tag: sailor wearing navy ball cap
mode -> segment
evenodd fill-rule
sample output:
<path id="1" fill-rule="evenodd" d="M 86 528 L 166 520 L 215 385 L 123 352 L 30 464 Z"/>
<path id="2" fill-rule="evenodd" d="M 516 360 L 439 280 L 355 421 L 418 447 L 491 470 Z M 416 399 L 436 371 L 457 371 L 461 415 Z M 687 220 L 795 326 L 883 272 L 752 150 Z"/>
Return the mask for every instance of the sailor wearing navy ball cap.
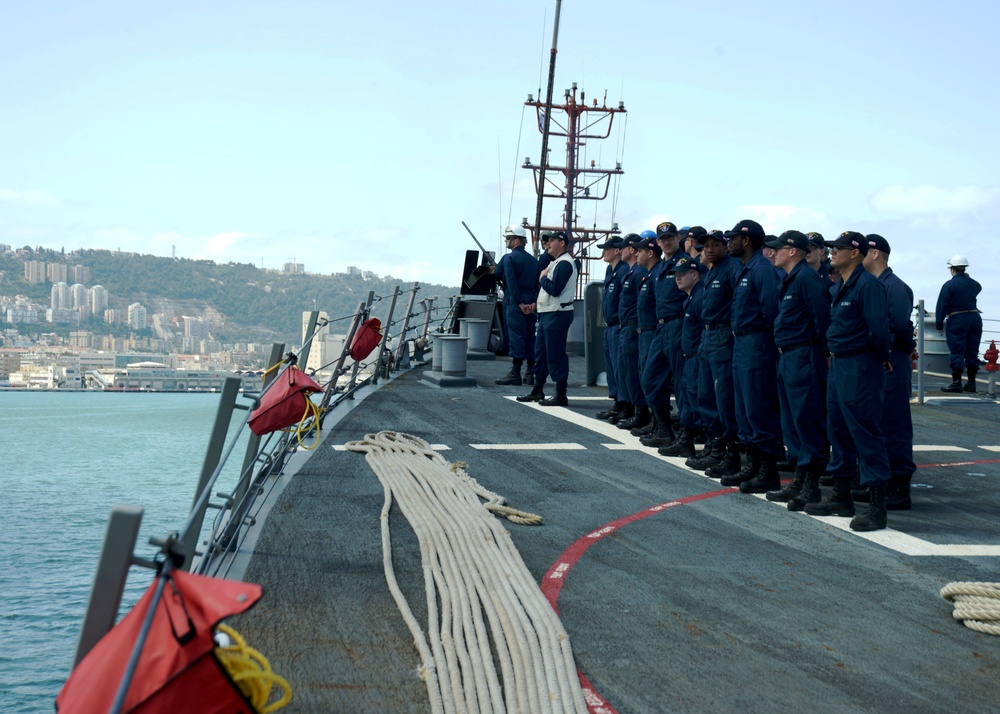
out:
<path id="1" fill-rule="evenodd" d="M 834 479 L 833 491 L 820 502 L 805 505 L 805 512 L 812 515 L 835 516 L 852 516 L 855 512 L 849 483 L 859 468 L 861 485 L 870 488 L 869 510 L 854 517 L 850 524 L 852 530 L 869 531 L 886 528 L 885 493 L 890 474 L 884 434 L 881 425 L 884 391 L 885 371 L 889 366 L 891 339 L 885 290 L 875 277 L 866 271 L 862 264 L 869 247 L 867 238 L 859 232 L 846 231 L 828 245 L 831 249 L 831 266 L 837 269 L 842 280 L 832 302 L 830 326 L 827 331 L 827 342 L 830 355 L 830 369 L 827 393 L 827 431 L 831 446 L 831 458 L 827 470 Z"/>
<path id="2" fill-rule="evenodd" d="M 628 234 L 626 238 L 626 244 L 623 250 L 623 258 L 632 262 L 629 270 L 623 278 L 620 301 L 619 318 L 621 329 L 619 334 L 620 346 L 619 361 L 622 384 L 626 387 L 629 398 L 624 417 L 615 423 L 620 429 L 627 429 L 645 425 L 649 420 L 648 406 L 641 386 L 639 361 L 638 302 L 640 288 L 647 271 L 638 260 L 638 251 L 644 240 L 639 234 Z"/>
<path id="3" fill-rule="evenodd" d="M 605 243 L 595 246 L 602 251 L 602 258 L 607 264 L 601 295 L 602 315 L 606 325 L 604 333 L 603 344 L 605 359 L 605 371 L 609 394 L 614 403 L 610 409 L 597 413 L 596 418 L 604 420 L 615 415 L 621 415 L 624 410 L 624 402 L 620 396 L 617 364 L 618 360 L 619 327 L 618 314 L 621 281 L 629 266 L 621 257 L 621 249 L 625 240 L 620 237 L 609 237 Z"/>

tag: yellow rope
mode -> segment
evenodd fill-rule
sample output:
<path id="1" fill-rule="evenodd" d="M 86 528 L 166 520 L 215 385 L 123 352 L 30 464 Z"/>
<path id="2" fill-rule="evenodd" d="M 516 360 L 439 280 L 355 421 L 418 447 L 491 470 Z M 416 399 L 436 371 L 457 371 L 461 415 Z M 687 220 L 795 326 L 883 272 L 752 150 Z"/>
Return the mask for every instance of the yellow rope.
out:
<path id="1" fill-rule="evenodd" d="M 270 367 L 265 371 L 261 375 L 262 382 L 266 381 L 267 375 L 277 369 L 287 361 L 285 360 L 278 360 L 280 361 Z"/>
<path id="2" fill-rule="evenodd" d="M 285 706 L 291 701 L 292 695 L 291 687 L 285 679 L 273 672 L 267 659 L 259 652 L 248 646 L 243 637 L 230 627 L 220 624 L 216 629 L 230 637 L 231 643 L 227 647 L 215 647 L 215 654 L 244 695 L 251 703 L 258 714 L 269 714 Z M 272 698 L 272 691 L 276 686 L 282 695 L 278 700 L 268 704 L 268 700 Z"/>

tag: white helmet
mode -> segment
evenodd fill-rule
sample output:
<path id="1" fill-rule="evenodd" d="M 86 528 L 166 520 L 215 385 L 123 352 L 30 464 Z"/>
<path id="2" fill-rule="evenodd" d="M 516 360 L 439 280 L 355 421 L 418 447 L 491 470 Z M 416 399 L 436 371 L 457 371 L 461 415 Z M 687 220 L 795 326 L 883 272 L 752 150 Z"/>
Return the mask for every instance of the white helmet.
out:
<path id="1" fill-rule="evenodd" d="M 524 227 L 519 225 L 514 226 L 506 226 L 504 233 L 505 238 L 510 237 L 517 237 L 526 240 L 526 233 Z"/>
<path id="2" fill-rule="evenodd" d="M 947 267 L 968 267 L 969 263 L 967 259 L 964 255 L 959 254 L 952 257 L 947 263 Z"/>

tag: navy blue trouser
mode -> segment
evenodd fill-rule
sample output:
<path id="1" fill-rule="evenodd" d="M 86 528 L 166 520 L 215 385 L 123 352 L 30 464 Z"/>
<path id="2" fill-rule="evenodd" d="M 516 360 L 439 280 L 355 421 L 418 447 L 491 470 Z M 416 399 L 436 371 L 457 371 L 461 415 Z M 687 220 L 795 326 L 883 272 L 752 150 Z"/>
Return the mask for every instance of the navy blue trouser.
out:
<path id="1" fill-rule="evenodd" d="M 913 458 L 913 430 L 910 403 L 912 392 L 912 364 L 909 353 L 902 350 L 892 350 L 890 358 L 892 372 L 885 374 L 885 386 L 882 416 L 882 424 L 885 434 L 887 455 L 892 479 L 908 484 L 916 468 Z"/>
<path id="2" fill-rule="evenodd" d="M 726 327 L 716 329 L 704 330 L 701 345 L 701 352 L 705 357 L 709 369 L 721 431 L 712 435 L 728 438 L 735 438 L 737 434 L 737 426 L 735 412 L 733 372 L 733 333 Z"/>
<path id="3" fill-rule="evenodd" d="M 982 338 L 982 319 L 980 313 L 962 313 L 947 318 L 945 333 L 950 355 L 949 356 L 951 371 L 963 371 L 969 367 L 977 367 L 981 364 L 978 355 L 979 346 Z"/>
<path id="4" fill-rule="evenodd" d="M 703 429 L 712 434 L 721 433 L 711 376 L 711 372 L 707 360 L 699 354 L 683 360 L 680 380 L 675 384 L 678 399 L 681 424 L 688 429 Z"/>
<path id="5" fill-rule="evenodd" d="M 618 345 L 619 325 L 612 325 L 605 328 L 603 342 L 605 361 L 606 375 L 609 397 L 617 401 L 621 400 L 618 382 Z"/>
<path id="6" fill-rule="evenodd" d="M 538 385 L 549 377 L 556 383 L 568 381 L 569 365 L 567 350 L 567 339 L 569 328 L 573 319 L 573 311 L 560 311 L 539 313 L 535 355 L 536 362 L 534 372 Z"/>
<path id="7" fill-rule="evenodd" d="M 536 314 L 525 315 L 517 304 L 511 304 L 504 307 L 505 320 L 508 334 L 508 346 L 510 357 L 517 359 L 533 359 L 535 352 L 535 327 Z"/>
<path id="8" fill-rule="evenodd" d="M 622 327 L 619 336 L 619 390 L 628 397 L 624 400 L 636 406 L 646 406 L 646 400 L 641 387 L 639 371 L 639 336 L 636 329 L 633 325 L 632 327 Z"/>
<path id="9" fill-rule="evenodd" d="M 879 361 L 870 352 L 851 357 L 832 358 L 827 391 L 827 430 L 831 448 L 831 458 L 827 471 L 833 477 L 852 478 L 859 467 L 861 486 L 886 484 L 891 479 L 885 439 L 881 426 L 884 392 L 885 370 Z"/>
<path id="10" fill-rule="evenodd" d="M 760 332 L 735 337 L 733 355 L 735 410 L 740 440 L 745 444 L 753 444 L 759 447 L 762 453 L 776 455 L 781 452 L 782 444 L 776 378 L 777 349 L 770 333 Z"/>
<path id="11" fill-rule="evenodd" d="M 783 438 L 788 449 L 788 459 L 801 468 L 809 467 L 813 469 L 824 466 L 827 460 L 825 401 L 822 386 L 822 376 L 826 371 L 825 360 L 817 346 L 810 345 L 781 354 L 778 360 L 777 380 Z"/>
<path id="12" fill-rule="evenodd" d="M 671 386 L 677 396 L 679 409 L 682 396 L 677 384 L 680 380 L 683 358 L 680 351 L 680 344 L 682 321 L 677 319 L 657 325 L 649 352 L 642 371 L 641 384 L 648 403 L 653 406 L 670 406 Z"/>

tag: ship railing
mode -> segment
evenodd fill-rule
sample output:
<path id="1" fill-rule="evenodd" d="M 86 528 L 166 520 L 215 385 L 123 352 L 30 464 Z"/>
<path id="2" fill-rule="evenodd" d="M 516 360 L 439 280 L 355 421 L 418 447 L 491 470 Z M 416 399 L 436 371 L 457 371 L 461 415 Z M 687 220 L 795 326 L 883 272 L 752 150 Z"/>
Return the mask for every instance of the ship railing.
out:
<path id="1" fill-rule="evenodd" d="M 377 296 L 372 290 L 352 314 L 330 320 L 321 317 L 318 311 L 311 312 L 300 351 L 285 353 L 285 344 L 273 344 L 269 364 L 281 367 L 269 372 L 260 394 L 240 393 L 241 379 L 233 377 L 225 380 L 191 511 L 182 529 L 148 541 L 159 550 L 152 558 L 142 558 L 134 553 L 144 509 L 133 505 L 116 505 L 111 512 L 73 662 L 74 668 L 116 622 L 130 567 L 134 565 L 156 570 L 152 601 L 118 689 L 113 712 L 121 711 L 160 599 L 171 571 L 176 568 L 220 578 L 229 575 L 252 529 L 286 471 L 291 456 L 301 448 L 313 448 L 320 442 L 322 422 L 345 400 L 353 400 L 357 391 L 410 366 L 410 351 L 421 356 L 433 324 L 441 321 L 441 307 L 435 306 L 436 298 L 422 299 L 416 312 L 417 283 L 406 291 L 397 286 L 390 296 Z M 342 351 L 332 363 L 313 369 L 313 376 L 333 366 L 318 404 L 319 412 L 301 431 L 312 435 L 310 444 L 294 431 L 278 431 L 261 437 L 253 434 L 248 425 L 252 413 L 266 393 L 292 365 L 307 366 L 312 341 L 332 324 L 341 321 L 350 323 Z M 388 299 L 380 344 L 366 359 L 349 362 L 352 340 L 363 322 L 371 317 L 374 305 Z M 232 490 L 216 491 L 219 479 L 240 442 L 245 444 L 242 466 Z M 396 314 L 397 302 L 408 293 L 406 311 Z M 209 509 L 216 511 L 209 528 L 204 528 L 205 515 Z M 237 411 L 246 412 L 241 418 L 233 420 Z"/>

